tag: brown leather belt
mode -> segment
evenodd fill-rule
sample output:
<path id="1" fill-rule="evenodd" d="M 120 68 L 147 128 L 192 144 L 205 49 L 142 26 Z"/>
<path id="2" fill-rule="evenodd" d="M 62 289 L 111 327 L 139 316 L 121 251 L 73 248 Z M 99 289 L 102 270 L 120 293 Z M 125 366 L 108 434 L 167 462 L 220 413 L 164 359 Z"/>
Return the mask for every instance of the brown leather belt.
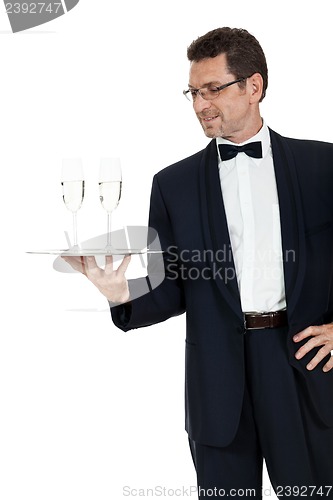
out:
<path id="1" fill-rule="evenodd" d="M 287 310 L 279 310 L 281 311 L 267 312 L 260 313 L 254 312 L 244 313 L 244 328 L 247 330 L 256 329 L 277 328 L 289 325 L 288 324 Z"/>

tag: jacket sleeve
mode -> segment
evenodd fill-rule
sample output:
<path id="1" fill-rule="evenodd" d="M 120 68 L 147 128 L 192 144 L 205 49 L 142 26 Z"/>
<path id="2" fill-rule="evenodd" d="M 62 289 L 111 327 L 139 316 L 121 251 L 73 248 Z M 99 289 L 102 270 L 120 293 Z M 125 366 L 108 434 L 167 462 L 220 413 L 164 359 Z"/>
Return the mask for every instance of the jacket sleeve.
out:
<path id="1" fill-rule="evenodd" d="M 163 199 L 157 176 L 154 176 L 150 201 L 149 228 L 155 229 L 158 235 L 163 254 L 162 265 L 161 267 L 161 256 L 157 254 L 148 254 L 148 275 L 144 278 L 129 280 L 130 302 L 120 305 L 110 304 L 112 319 L 115 325 L 124 331 L 136 328 L 147 326 L 164 321 L 169 318 L 181 314 L 185 311 L 185 304 L 183 287 L 179 272 L 177 272 L 177 255 L 175 251 L 176 247 L 173 236 L 171 221 Z M 160 285 L 155 285 L 161 281 Z"/>

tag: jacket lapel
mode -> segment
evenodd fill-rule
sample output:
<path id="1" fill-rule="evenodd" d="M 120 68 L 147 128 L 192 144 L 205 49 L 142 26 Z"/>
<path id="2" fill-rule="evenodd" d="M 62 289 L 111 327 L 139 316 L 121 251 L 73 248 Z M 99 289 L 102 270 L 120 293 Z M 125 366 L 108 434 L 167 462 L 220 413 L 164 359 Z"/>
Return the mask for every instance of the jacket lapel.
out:
<path id="1" fill-rule="evenodd" d="M 280 211 L 280 216 L 282 243 L 285 287 L 288 314 L 289 318 L 295 307 L 301 288 L 305 271 L 306 262 L 305 253 L 305 243 L 303 213 L 295 163 L 295 161 L 286 139 L 270 129 L 272 149 L 276 179 Z"/>
<path id="2" fill-rule="evenodd" d="M 241 307 L 236 273 L 232 254 L 229 234 L 221 190 L 221 187 L 218 168 L 216 141 L 212 140 L 208 145 L 204 152 L 203 158 L 200 167 L 200 191 L 202 222 L 202 226 L 204 234 L 205 248 L 213 250 L 213 258 L 208 260 L 211 267 L 213 279 L 216 284 L 217 288 L 225 300 L 238 316 L 243 317 Z"/>

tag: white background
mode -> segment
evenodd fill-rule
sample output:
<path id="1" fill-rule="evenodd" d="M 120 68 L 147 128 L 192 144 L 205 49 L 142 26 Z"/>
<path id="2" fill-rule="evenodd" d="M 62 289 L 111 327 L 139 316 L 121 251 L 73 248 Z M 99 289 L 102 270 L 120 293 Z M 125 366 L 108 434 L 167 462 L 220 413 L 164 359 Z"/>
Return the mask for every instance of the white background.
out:
<path id="1" fill-rule="evenodd" d="M 55 21 L 23 33 L 12 34 L 2 5 L 0 13 L 0 131 L 1 275 L 0 388 L 0 500 L 91 500 L 122 499 L 125 485 L 133 489 L 163 487 L 173 489 L 194 486 L 196 481 L 184 429 L 183 391 L 184 385 L 184 316 L 143 330 L 123 334 L 113 326 L 105 300 L 82 275 L 55 272 L 52 257 L 25 254 L 29 249 L 66 247 L 64 231 L 71 231 L 71 217 L 61 201 L 60 176 L 61 158 L 81 155 L 86 173 L 86 199 L 78 215 L 80 240 L 104 233 L 106 216 L 99 204 L 97 185 L 98 164 L 101 157 L 120 155 L 123 168 L 123 197 L 113 219 L 114 228 L 127 224 L 146 225 L 152 176 L 156 171 L 204 147 L 207 142 L 189 104 L 182 95 L 188 79 L 187 47 L 192 40 L 218 26 L 245 27 L 261 41 L 269 63 L 269 89 L 261 111 L 268 124 L 283 135 L 332 141 L 332 30 L 330 1 L 247 1 L 198 0 L 141 1 L 81 0 L 77 7 Z"/>

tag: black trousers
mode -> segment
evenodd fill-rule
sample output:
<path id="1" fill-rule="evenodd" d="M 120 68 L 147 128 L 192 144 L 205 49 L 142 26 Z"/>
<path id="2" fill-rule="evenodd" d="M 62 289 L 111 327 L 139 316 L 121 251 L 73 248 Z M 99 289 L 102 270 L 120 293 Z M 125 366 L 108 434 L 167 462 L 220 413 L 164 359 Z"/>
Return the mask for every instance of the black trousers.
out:
<path id="1" fill-rule="evenodd" d="M 289 365 L 286 348 L 287 327 L 277 329 L 248 330 L 245 335 L 246 387 L 240 424 L 235 438 L 231 444 L 223 448 L 219 448 L 203 445 L 190 440 L 190 446 L 197 474 L 199 499 L 230 497 L 243 499 L 248 497 L 257 499 L 269 497 L 269 492 L 262 490 L 262 471 L 264 458 L 272 486 L 278 498 L 319 499 L 333 499 L 333 428 L 328 428 L 321 424 L 313 410 L 307 403 L 307 395 L 303 390 L 296 371 Z"/>

